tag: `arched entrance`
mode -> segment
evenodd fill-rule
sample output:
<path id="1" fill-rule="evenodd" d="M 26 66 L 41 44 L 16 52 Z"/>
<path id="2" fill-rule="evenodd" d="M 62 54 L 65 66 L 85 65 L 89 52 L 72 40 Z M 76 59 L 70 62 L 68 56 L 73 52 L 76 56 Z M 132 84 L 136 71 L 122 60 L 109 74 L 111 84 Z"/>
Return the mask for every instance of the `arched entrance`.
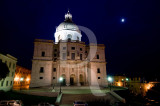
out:
<path id="1" fill-rule="evenodd" d="M 66 84 L 66 75 L 64 74 L 62 74 L 63 80 L 61 83 L 64 87 Z"/>
<path id="2" fill-rule="evenodd" d="M 80 74 L 79 79 L 80 84 L 83 85 L 84 85 L 84 78 L 82 74 Z"/>
<path id="3" fill-rule="evenodd" d="M 75 83 L 75 75 L 73 73 L 70 77 L 70 85 L 74 85 Z"/>

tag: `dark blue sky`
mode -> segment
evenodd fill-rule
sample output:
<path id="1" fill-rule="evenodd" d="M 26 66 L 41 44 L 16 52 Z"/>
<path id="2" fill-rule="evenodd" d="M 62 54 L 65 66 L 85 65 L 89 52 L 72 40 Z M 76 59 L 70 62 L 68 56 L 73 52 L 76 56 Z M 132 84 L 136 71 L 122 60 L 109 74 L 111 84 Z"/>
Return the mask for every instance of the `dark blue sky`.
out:
<path id="1" fill-rule="evenodd" d="M 87 27 L 92 30 L 95 34 L 97 38 L 98 43 L 105 44 L 106 48 L 106 59 L 108 63 L 107 68 L 109 74 L 125 72 L 159 72 L 160 70 L 160 33 L 160 8 L 158 0 L 102 0 L 98 2 L 93 0 L 89 1 L 85 0 L 72 0 L 74 1 L 66 0 L 65 1 L 59 0 L 54 1 L 52 0 L 1 0 L 0 3 L 0 52 L 5 52 L 10 54 L 18 58 L 18 64 L 31 69 L 32 60 L 33 52 L 33 42 L 35 38 L 46 39 L 54 39 L 55 27 L 59 25 L 64 19 L 64 15 L 69 8 L 71 13 L 73 16 L 73 21 L 78 25 Z M 121 24 L 120 20 L 121 18 L 125 18 L 126 22 Z M 81 37 L 83 41 L 87 41 L 85 34 Z"/>

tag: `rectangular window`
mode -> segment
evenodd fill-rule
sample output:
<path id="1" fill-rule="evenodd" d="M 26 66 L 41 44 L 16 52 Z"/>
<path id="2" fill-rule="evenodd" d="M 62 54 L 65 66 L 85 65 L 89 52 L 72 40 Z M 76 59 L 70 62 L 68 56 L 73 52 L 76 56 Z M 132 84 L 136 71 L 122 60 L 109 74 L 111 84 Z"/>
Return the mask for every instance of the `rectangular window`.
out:
<path id="1" fill-rule="evenodd" d="M 40 67 L 40 73 L 44 73 L 44 67 Z"/>
<path id="2" fill-rule="evenodd" d="M 52 78 L 55 79 L 55 77 Z"/>
<path id="3" fill-rule="evenodd" d="M 10 86 L 12 86 L 12 80 L 10 83 Z"/>
<path id="4" fill-rule="evenodd" d="M 8 86 L 8 81 L 6 81 L 6 86 Z"/>
<path id="5" fill-rule="evenodd" d="M 43 77 L 39 77 L 39 79 L 43 79 Z"/>
<path id="6" fill-rule="evenodd" d="M 63 50 L 66 50 L 66 47 L 63 47 Z"/>
<path id="7" fill-rule="evenodd" d="M 58 55 L 54 54 L 54 58 L 55 57 Z"/>
<path id="8" fill-rule="evenodd" d="M 80 51 L 82 51 L 82 48 L 80 48 Z"/>
<path id="9" fill-rule="evenodd" d="M 75 50 L 75 47 L 70 48 L 73 50 Z"/>
<path id="10" fill-rule="evenodd" d="M 71 59 L 74 60 L 75 60 L 75 53 L 72 53 L 72 55 Z"/>
<path id="11" fill-rule="evenodd" d="M 43 51 L 41 55 L 43 58 L 45 56 L 45 52 Z"/>
<path id="12" fill-rule="evenodd" d="M 13 70 L 15 68 L 15 64 L 13 64 Z"/>
<path id="13" fill-rule="evenodd" d="M 80 54 L 80 60 L 82 60 L 82 54 Z"/>
<path id="14" fill-rule="evenodd" d="M 53 68 L 53 71 L 56 72 L 56 68 Z"/>
<path id="15" fill-rule="evenodd" d="M 54 61 L 58 60 L 56 59 L 58 58 L 54 58 Z"/>
<path id="16" fill-rule="evenodd" d="M 97 78 L 100 79 L 100 77 Z"/>
<path id="17" fill-rule="evenodd" d="M 99 55 L 97 55 L 97 59 L 99 59 Z"/>
<path id="18" fill-rule="evenodd" d="M 57 52 L 57 49 L 54 49 L 55 52 Z"/>
<path id="19" fill-rule="evenodd" d="M 12 72 L 12 78 L 14 76 L 14 72 Z"/>
<path id="20" fill-rule="evenodd" d="M 11 61 L 9 64 L 9 68 L 11 68 Z"/>
<path id="21" fill-rule="evenodd" d="M 63 60 L 66 60 L 66 53 L 63 53 Z"/>
<path id="22" fill-rule="evenodd" d="M 98 73 L 100 73 L 100 69 L 98 67 L 97 72 Z"/>
<path id="23" fill-rule="evenodd" d="M 3 87 L 4 81 L 1 82 L 1 87 Z"/>

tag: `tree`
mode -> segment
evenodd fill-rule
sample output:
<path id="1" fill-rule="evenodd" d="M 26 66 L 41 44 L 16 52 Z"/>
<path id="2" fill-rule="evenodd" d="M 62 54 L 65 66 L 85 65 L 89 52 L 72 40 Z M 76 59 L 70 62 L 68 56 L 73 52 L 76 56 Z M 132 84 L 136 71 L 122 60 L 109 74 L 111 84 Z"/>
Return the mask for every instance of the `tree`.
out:
<path id="1" fill-rule="evenodd" d="M 0 63 L 0 80 L 5 79 L 3 78 L 7 78 L 6 77 L 9 73 L 9 69 L 6 63 L 3 63 L 1 60 Z"/>

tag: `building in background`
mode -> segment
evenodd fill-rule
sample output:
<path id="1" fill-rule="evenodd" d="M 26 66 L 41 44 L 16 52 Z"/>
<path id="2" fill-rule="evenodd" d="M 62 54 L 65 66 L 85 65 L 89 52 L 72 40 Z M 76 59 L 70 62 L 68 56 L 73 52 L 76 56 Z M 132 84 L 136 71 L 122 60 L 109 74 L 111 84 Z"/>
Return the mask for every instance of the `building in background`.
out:
<path id="1" fill-rule="evenodd" d="M 120 76 L 113 76 L 113 81 L 114 79 L 113 84 L 114 86 L 125 87 L 127 87 L 130 91 L 136 95 L 140 95 L 139 94 L 143 96 L 145 96 L 147 91 L 153 87 L 154 86 L 154 82 L 150 82 L 144 81 L 144 79 L 140 77 L 134 77 Z"/>
<path id="2" fill-rule="evenodd" d="M 28 89 L 29 87 L 31 76 L 31 70 L 25 68 L 17 65 L 16 68 L 14 80 L 13 89 Z"/>
<path id="3" fill-rule="evenodd" d="M 8 76 L 4 79 L 0 80 L 0 90 L 7 91 L 11 90 L 13 86 L 14 78 L 16 67 L 17 59 L 14 57 L 8 54 L 5 55 L 0 53 L 0 61 L 2 61 L 2 62 L 7 64 L 8 67 L 10 72 L 9 72 Z"/>
<path id="4" fill-rule="evenodd" d="M 76 85 L 78 86 L 85 85 L 98 86 L 96 85 L 105 86 L 107 85 L 106 74 L 106 68 L 105 49 L 105 45 L 103 44 L 92 44 L 92 43 L 88 45 L 81 41 L 82 34 L 81 33 L 77 25 L 73 23 L 72 19 L 72 15 L 68 12 L 65 16 L 65 21 L 60 24 L 56 29 L 55 36 L 55 42 L 52 40 L 50 40 L 36 39 L 34 43 L 34 53 L 32 63 L 31 83 L 30 86 L 31 87 L 49 86 L 59 84 L 59 78 L 63 76 L 63 85 Z M 94 51 L 95 49 L 95 54 L 91 51 Z"/>

